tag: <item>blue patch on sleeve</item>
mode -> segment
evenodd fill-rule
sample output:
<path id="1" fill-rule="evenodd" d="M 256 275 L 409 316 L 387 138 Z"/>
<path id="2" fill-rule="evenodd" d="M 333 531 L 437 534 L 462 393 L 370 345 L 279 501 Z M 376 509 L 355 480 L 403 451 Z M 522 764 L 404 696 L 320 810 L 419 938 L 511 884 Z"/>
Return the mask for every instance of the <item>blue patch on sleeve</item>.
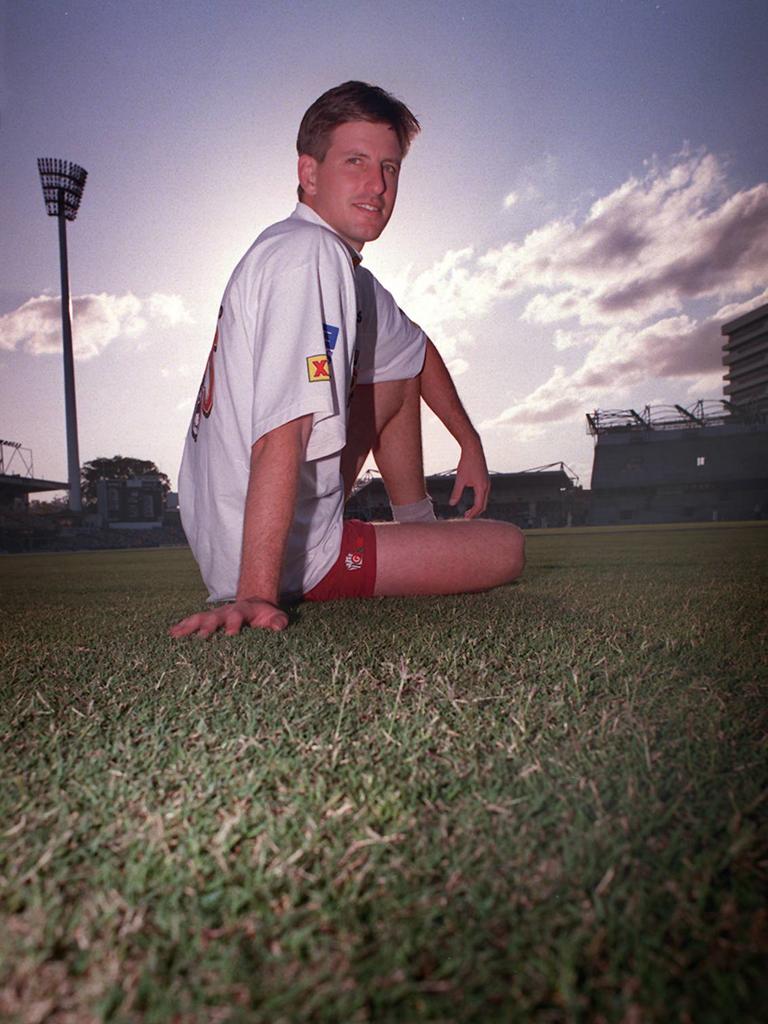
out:
<path id="1" fill-rule="evenodd" d="M 339 327 L 323 323 L 323 329 L 325 342 L 325 346 L 328 357 L 330 358 L 335 348 L 339 332 Z"/>

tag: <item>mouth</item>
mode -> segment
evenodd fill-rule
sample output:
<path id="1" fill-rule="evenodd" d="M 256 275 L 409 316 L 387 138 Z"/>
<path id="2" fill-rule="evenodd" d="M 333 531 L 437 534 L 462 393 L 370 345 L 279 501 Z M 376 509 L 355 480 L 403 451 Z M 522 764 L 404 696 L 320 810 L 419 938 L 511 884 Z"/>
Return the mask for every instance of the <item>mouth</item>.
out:
<path id="1" fill-rule="evenodd" d="M 379 214 L 383 213 L 383 207 L 376 204 L 366 203 L 354 203 L 353 205 L 357 208 L 366 212 L 374 214 Z"/>

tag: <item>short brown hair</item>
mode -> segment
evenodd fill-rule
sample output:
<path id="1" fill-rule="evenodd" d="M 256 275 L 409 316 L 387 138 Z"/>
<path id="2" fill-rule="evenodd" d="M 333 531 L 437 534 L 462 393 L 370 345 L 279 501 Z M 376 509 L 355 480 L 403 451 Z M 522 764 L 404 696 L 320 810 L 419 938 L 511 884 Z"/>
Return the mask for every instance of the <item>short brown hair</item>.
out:
<path id="1" fill-rule="evenodd" d="M 349 81 L 324 92 L 308 109 L 301 120 L 297 140 L 298 155 L 308 154 L 321 163 L 326 156 L 333 130 L 340 125 L 352 121 L 364 121 L 387 124 L 395 131 L 404 157 L 412 140 L 420 130 L 420 123 L 405 104 L 381 88 L 361 81 Z"/>

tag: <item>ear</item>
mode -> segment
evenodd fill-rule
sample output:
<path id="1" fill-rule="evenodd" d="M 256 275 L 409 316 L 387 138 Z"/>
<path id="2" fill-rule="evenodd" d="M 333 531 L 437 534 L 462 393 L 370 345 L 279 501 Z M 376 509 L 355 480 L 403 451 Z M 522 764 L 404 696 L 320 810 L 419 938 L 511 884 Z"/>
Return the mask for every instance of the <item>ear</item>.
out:
<path id="1" fill-rule="evenodd" d="M 316 194 L 316 174 L 318 162 L 315 158 L 307 154 L 301 154 L 298 160 L 298 172 L 299 182 L 305 194 L 312 195 Z"/>

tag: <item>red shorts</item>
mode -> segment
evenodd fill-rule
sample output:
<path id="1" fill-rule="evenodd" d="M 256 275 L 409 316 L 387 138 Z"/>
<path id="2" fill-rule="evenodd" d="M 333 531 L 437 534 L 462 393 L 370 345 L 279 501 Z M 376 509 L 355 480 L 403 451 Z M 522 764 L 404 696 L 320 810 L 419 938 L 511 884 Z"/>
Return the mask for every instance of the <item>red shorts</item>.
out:
<path id="1" fill-rule="evenodd" d="M 324 601 L 357 597 L 371 597 L 374 593 L 376 578 L 376 539 L 374 525 L 358 520 L 345 520 L 343 526 L 341 549 L 337 560 L 323 579 L 304 595 L 304 601 Z"/>

